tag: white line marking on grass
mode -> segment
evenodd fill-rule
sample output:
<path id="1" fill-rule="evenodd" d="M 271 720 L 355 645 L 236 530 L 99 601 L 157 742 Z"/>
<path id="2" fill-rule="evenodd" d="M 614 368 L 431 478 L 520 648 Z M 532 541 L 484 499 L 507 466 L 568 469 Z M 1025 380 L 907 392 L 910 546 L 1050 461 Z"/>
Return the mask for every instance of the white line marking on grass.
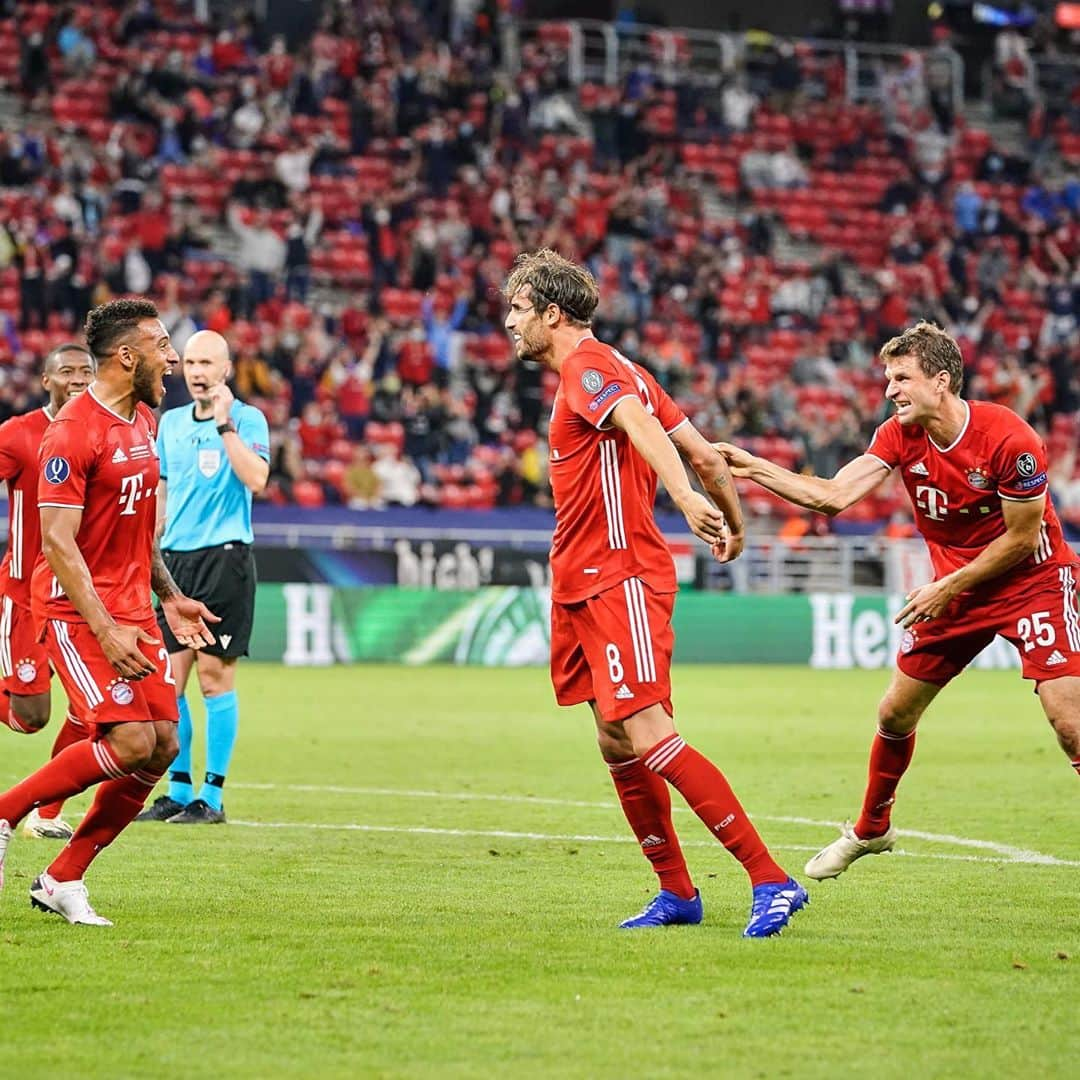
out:
<path id="1" fill-rule="evenodd" d="M 230 824 L 245 828 L 268 829 L 298 829 L 314 831 L 339 831 L 384 834 L 441 836 L 449 837 L 591 843 L 636 844 L 636 838 L 627 835 L 555 834 L 522 831 L 457 829 L 420 826 L 391 826 L 360 823 L 265 822 L 245 821 L 230 819 Z M 895 850 L 891 854 L 903 857 L 920 858 L 935 860 L 973 862 L 1000 865 L 1015 862 L 1032 862 L 1032 860 L 1012 859 L 981 856 Z M 816 852 L 818 847 L 809 845 L 773 844 L 771 849 L 798 852 Z M 1068 862 L 1041 855 L 1039 865 L 1080 866 L 1080 862 Z M 707 841 L 683 841 L 682 847 L 717 848 L 715 843 Z"/>
<path id="2" fill-rule="evenodd" d="M 401 789 L 323 785 L 255 783 L 230 783 L 232 789 L 275 791 L 279 790 L 324 794 L 350 794 L 385 797 L 439 799 L 453 801 L 475 801 L 590 809 L 617 810 L 619 806 L 614 802 L 574 800 L 526 795 L 506 795 L 470 792 L 445 792 L 417 789 Z M 898 829 L 898 836 L 991 852 L 1001 857 L 995 859 L 937 853 L 893 852 L 899 855 L 967 861 L 1063 866 L 1080 866 L 1080 862 L 996 842 L 914 830 Z M 384 827 L 369 825 L 306 825 L 302 823 L 267 823 L 264 827 L 335 828 L 376 832 L 380 831 L 428 833 L 436 835 L 476 836 L 587 842 L 636 842 L 630 837 L 612 837 L 540 834 L 509 832 Z M 840 828 L 839 822 L 800 817 L 753 814 L 754 821 L 804 825 L 823 828 Z M 818 847 L 797 847 L 789 845 L 772 845 L 788 850 L 818 851 Z M 688 809 L 673 806 L 674 812 L 691 813 Z M 255 826 L 261 823 L 246 822 L 241 824 Z M 713 846 L 702 842 L 694 846 Z"/>

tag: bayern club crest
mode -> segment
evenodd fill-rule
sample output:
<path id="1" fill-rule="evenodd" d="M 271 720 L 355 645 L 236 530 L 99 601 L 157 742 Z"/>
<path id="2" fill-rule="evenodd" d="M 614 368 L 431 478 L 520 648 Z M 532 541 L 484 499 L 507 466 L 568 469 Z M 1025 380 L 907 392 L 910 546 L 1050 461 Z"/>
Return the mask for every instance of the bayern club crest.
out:
<path id="1" fill-rule="evenodd" d="M 134 691 L 126 681 L 119 680 L 111 684 L 110 688 L 110 695 L 115 704 L 123 706 L 131 704 L 134 699 Z"/>
<path id="2" fill-rule="evenodd" d="M 899 648 L 901 653 L 906 654 L 910 652 L 914 646 L 916 641 L 916 637 L 914 632 L 910 630 L 906 630 L 901 639 Z"/>
<path id="3" fill-rule="evenodd" d="M 20 682 L 27 684 L 31 683 L 36 679 L 37 673 L 37 667 L 35 661 L 30 658 L 24 658 L 18 662 L 15 668 L 15 673 Z"/>
<path id="4" fill-rule="evenodd" d="M 972 469 L 967 474 L 967 479 L 969 484 L 974 488 L 981 490 L 988 488 L 991 482 L 987 470 L 980 466 Z"/>
<path id="5" fill-rule="evenodd" d="M 596 394 L 603 388 L 604 382 L 604 378 L 602 374 L 594 369 L 586 369 L 582 375 L 581 380 L 581 384 L 584 390 L 590 394 Z"/>

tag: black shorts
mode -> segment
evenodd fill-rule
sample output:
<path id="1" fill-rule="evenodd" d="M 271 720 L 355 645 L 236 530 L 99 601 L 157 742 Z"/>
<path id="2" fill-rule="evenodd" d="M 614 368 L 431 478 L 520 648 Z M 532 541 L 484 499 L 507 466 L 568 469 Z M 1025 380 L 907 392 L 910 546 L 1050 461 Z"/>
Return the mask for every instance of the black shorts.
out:
<path id="1" fill-rule="evenodd" d="M 201 651 L 223 658 L 234 658 L 247 655 L 253 623 L 256 581 L 254 558 L 250 545 L 238 542 L 231 542 L 223 545 L 189 551 L 162 551 L 164 562 L 180 590 L 189 597 L 200 601 L 223 621 L 210 625 L 216 641 Z M 169 653 L 182 652 L 185 647 L 179 644 L 166 623 L 163 613 L 158 610 L 158 625 Z"/>

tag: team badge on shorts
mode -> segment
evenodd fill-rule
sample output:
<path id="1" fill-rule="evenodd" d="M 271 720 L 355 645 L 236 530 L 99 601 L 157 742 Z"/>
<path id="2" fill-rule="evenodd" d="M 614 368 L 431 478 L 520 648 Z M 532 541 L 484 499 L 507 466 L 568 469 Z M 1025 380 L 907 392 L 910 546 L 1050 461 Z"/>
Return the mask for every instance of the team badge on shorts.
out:
<path id="1" fill-rule="evenodd" d="M 1038 471 L 1038 464 L 1034 455 L 1028 452 L 1019 455 L 1016 460 L 1016 466 L 1018 474 L 1022 477 L 1027 478 L 1031 477 Z"/>
<path id="2" fill-rule="evenodd" d="M 27 684 L 33 683 L 37 676 L 37 667 L 35 661 L 31 658 L 25 658 L 18 661 L 15 667 L 15 673 L 20 682 Z"/>
<path id="3" fill-rule="evenodd" d="M 582 375 L 581 382 L 583 389 L 590 394 L 597 394 L 602 388 L 604 384 L 604 378 L 602 374 L 594 369 L 586 369 Z"/>
<path id="4" fill-rule="evenodd" d="M 982 490 L 988 488 L 991 482 L 987 470 L 980 466 L 970 470 L 967 474 L 968 483 L 974 488 Z"/>
<path id="5" fill-rule="evenodd" d="M 134 699 L 134 692 L 130 685 L 124 680 L 120 679 L 110 683 L 108 687 L 111 697 L 115 704 L 123 706 L 131 704 Z"/>
<path id="6" fill-rule="evenodd" d="M 906 630 L 901 639 L 899 648 L 901 653 L 906 654 L 910 652 L 916 643 L 916 636 L 914 632 L 910 630 Z"/>

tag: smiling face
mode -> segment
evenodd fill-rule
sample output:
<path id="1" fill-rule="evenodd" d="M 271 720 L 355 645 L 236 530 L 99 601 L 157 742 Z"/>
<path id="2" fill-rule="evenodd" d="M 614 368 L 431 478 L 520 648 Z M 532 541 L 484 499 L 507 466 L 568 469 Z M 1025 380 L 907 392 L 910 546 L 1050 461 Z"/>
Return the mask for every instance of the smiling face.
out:
<path id="1" fill-rule="evenodd" d="M 125 345 L 136 359 L 133 377 L 133 387 L 135 399 L 155 408 L 160 405 L 165 395 L 164 379 L 171 374 L 179 358 L 171 343 L 169 335 L 160 319 L 147 318 L 140 321 L 135 332 Z"/>
<path id="2" fill-rule="evenodd" d="M 553 350 L 552 330 L 548 322 L 548 310 L 557 310 L 553 304 L 539 309 L 534 305 L 531 286 L 525 285 L 510 298 L 508 312 L 503 324 L 512 337 L 516 358 L 544 364 Z"/>
<path id="3" fill-rule="evenodd" d="M 887 383 L 885 397 L 894 405 L 899 422 L 904 425 L 925 422 L 936 417 L 945 398 L 950 392 L 950 378 L 947 371 L 939 371 L 932 375 L 926 375 L 915 356 L 907 355 L 888 359 L 885 369 Z"/>
<path id="4" fill-rule="evenodd" d="M 42 384 L 49 397 L 50 410 L 54 416 L 66 402 L 86 390 L 95 377 L 96 366 L 92 357 L 83 349 L 66 349 L 51 356 L 47 361 L 42 376 Z"/>

